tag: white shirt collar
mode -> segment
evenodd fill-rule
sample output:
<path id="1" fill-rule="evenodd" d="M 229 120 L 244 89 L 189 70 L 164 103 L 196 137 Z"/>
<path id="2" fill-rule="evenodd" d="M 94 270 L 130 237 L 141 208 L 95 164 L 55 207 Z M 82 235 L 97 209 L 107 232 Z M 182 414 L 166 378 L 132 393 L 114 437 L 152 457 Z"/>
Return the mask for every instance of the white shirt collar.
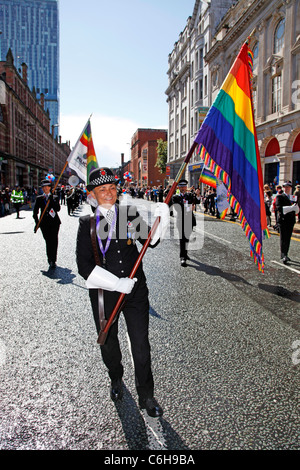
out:
<path id="1" fill-rule="evenodd" d="M 112 205 L 110 209 L 108 209 L 102 206 L 98 205 L 98 208 L 103 216 L 106 217 L 107 211 L 110 210 L 115 211 L 115 205 L 116 204 Z"/>

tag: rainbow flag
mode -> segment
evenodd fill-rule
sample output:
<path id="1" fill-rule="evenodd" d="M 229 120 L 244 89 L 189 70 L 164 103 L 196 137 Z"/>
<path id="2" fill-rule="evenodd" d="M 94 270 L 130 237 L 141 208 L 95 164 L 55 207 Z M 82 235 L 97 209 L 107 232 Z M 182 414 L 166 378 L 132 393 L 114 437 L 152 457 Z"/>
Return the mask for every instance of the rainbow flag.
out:
<path id="1" fill-rule="evenodd" d="M 215 175 L 211 172 L 205 168 L 204 167 L 200 175 L 199 182 L 210 186 L 214 188 L 217 188 L 217 179 Z"/>
<path id="2" fill-rule="evenodd" d="M 91 125 L 89 120 L 80 140 L 82 142 L 81 143 L 87 147 L 87 159 L 86 163 L 87 179 L 87 185 L 89 182 L 89 176 L 92 170 L 98 168 L 98 164 L 97 159 L 95 153 L 92 136 L 91 129 Z"/>
<path id="3" fill-rule="evenodd" d="M 73 169 L 76 173 L 78 177 L 82 179 L 87 185 L 89 181 L 89 175 L 92 170 L 98 167 L 97 159 L 95 153 L 92 137 L 91 129 L 90 120 L 88 120 L 78 140 L 68 158 L 68 163 L 69 167 Z"/>
<path id="4" fill-rule="evenodd" d="M 199 153 L 205 164 L 228 188 L 228 202 L 236 213 L 249 240 L 251 255 L 261 271 L 264 271 L 264 257 L 262 249 L 263 237 L 269 237 L 267 226 L 264 201 L 262 173 L 253 113 L 251 87 L 253 54 L 246 42 L 242 47 L 204 121 L 195 140 L 199 145 Z"/>

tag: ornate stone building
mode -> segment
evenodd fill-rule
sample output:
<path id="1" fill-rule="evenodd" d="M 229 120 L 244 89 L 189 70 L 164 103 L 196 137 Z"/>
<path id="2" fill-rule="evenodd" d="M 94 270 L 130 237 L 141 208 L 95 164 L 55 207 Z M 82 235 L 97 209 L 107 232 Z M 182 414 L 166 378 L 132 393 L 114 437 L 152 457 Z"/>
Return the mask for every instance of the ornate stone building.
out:
<path id="1" fill-rule="evenodd" d="M 265 183 L 281 183 L 288 178 L 295 184 L 300 182 L 300 2 L 296 0 L 241 0 L 237 2 L 212 2 L 196 1 L 193 14 L 169 57 L 169 86 L 166 92 L 169 104 L 169 162 L 181 161 L 192 144 L 201 123 L 201 116 L 212 103 L 222 84 L 244 41 L 251 35 L 250 45 L 254 55 L 253 99 L 259 148 Z M 186 122 L 182 120 L 184 99 L 176 100 L 176 96 L 186 96 Z M 190 184 L 195 184 L 196 179 L 191 171 L 187 175 Z M 187 147 L 180 146 L 184 133 L 186 137 Z M 197 166 L 197 158 L 195 154 L 190 166 Z M 182 64 L 177 75 L 175 64 Z M 186 62 L 180 62 L 181 57 L 186 57 Z M 222 9 L 217 16 L 218 7 Z"/>
<path id="2" fill-rule="evenodd" d="M 254 55 L 253 100 L 258 141 L 264 179 L 264 183 L 282 183 L 286 180 L 291 180 L 295 184 L 300 182 L 300 2 L 296 0 L 275 0 L 271 2 L 266 0 L 241 0 L 230 9 L 222 20 L 219 25 L 211 47 L 205 58 L 209 65 L 211 76 L 211 94 L 213 100 L 221 85 L 243 42 L 251 35 L 250 46 Z"/>
<path id="3" fill-rule="evenodd" d="M 169 55 L 168 62 L 169 66 L 168 70 L 169 84 L 166 93 L 169 107 L 168 152 L 168 162 L 171 168 L 171 177 L 174 173 L 172 166 L 175 170 L 175 176 L 189 149 L 211 103 L 210 84 L 210 72 L 205 57 L 211 46 L 211 41 L 215 33 L 217 26 L 230 7 L 235 2 L 231 0 L 214 0 L 208 1 L 196 0 L 192 15 L 188 18 L 184 30 L 180 33 L 178 41 L 174 45 L 173 51 Z M 191 185 L 197 185 L 199 178 L 202 164 L 199 160 L 199 157 L 195 154 L 192 159 L 187 172 L 186 177 Z"/>

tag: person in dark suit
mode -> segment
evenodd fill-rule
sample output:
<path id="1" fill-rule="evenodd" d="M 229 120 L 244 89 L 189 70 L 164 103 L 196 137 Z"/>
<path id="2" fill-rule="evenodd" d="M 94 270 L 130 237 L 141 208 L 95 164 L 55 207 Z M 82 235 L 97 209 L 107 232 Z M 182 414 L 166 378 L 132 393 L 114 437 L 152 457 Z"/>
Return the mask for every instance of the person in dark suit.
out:
<path id="1" fill-rule="evenodd" d="M 135 372 L 135 379 L 140 408 L 145 409 L 150 416 L 155 417 L 162 415 L 163 410 L 154 397 L 154 384 L 151 366 L 150 346 L 148 337 L 149 311 L 148 289 L 142 263 L 138 268 L 134 279 L 128 278 L 139 255 L 136 242 L 145 243 L 150 229 L 134 207 L 119 204 L 117 200 L 117 183 L 111 170 L 106 167 L 92 170 L 87 190 L 93 192 L 98 204 L 95 214 L 80 217 L 77 237 L 76 256 L 79 274 L 85 279 L 88 289 L 95 323 L 98 334 L 114 309 L 121 293 L 126 294 L 122 310 L 125 319 L 130 340 Z M 118 318 L 110 327 L 104 344 L 100 346 L 103 361 L 107 368 L 111 380 L 110 395 L 113 401 L 121 400 L 123 393 L 123 386 L 122 382 L 123 372 L 122 357 L 118 337 Z M 166 229 L 169 215 L 168 207 L 164 202 L 154 215 L 161 217 L 161 223 L 151 241 L 150 246 L 154 247 L 159 242 L 160 228 Z M 90 232 L 93 226 L 95 231 Z"/>
<path id="2" fill-rule="evenodd" d="M 47 205 L 47 208 L 40 222 L 40 228 L 46 244 L 46 251 L 49 265 L 51 269 L 55 268 L 56 266 L 58 243 L 58 234 L 61 222 L 58 213 L 60 210 L 60 206 L 58 197 L 51 194 L 51 181 L 47 179 L 41 182 L 41 187 L 43 191 L 42 195 L 37 196 L 33 211 L 33 215 L 36 225 L 34 231 L 36 232 L 38 221 L 39 223 L 39 212 L 41 217 L 46 206 Z M 49 205 L 46 204 L 49 200 Z"/>
<path id="3" fill-rule="evenodd" d="M 181 179 L 178 184 L 179 194 L 173 195 L 172 200 L 173 208 L 175 208 L 177 217 L 177 228 L 179 232 L 180 246 L 180 258 L 181 266 L 185 267 L 187 266 L 186 262 L 189 258 L 187 249 L 189 240 L 192 233 L 193 228 L 196 224 L 195 216 L 193 212 L 194 206 L 194 197 L 192 193 L 187 191 L 187 180 Z"/>
<path id="4" fill-rule="evenodd" d="M 286 264 L 290 259 L 288 256 L 289 247 L 295 221 L 295 214 L 298 214 L 299 210 L 299 205 L 290 200 L 292 199 L 290 197 L 292 189 L 292 185 L 291 181 L 288 181 L 283 184 L 284 190 L 281 194 L 277 194 L 275 203 L 277 214 L 277 223 L 279 227 L 280 237 L 280 242 L 281 258 L 283 263 Z"/>

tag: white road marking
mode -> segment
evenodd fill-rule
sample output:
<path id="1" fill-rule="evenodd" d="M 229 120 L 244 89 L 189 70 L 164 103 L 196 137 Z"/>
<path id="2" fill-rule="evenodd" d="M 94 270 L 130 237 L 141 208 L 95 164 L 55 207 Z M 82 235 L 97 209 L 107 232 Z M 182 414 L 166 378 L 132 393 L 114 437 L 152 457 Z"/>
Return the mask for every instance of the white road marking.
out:
<path id="1" fill-rule="evenodd" d="M 204 230 L 203 230 L 196 228 L 196 231 L 200 233 L 203 233 L 209 236 L 213 237 L 222 241 L 226 243 L 230 244 L 233 242 L 224 239 L 215 235 L 212 234 Z"/>
<path id="2" fill-rule="evenodd" d="M 300 271 L 293 268 L 282 263 L 280 263 L 274 260 L 271 260 L 271 262 L 281 266 L 282 267 L 283 267 L 299 274 L 300 274 Z"/>

